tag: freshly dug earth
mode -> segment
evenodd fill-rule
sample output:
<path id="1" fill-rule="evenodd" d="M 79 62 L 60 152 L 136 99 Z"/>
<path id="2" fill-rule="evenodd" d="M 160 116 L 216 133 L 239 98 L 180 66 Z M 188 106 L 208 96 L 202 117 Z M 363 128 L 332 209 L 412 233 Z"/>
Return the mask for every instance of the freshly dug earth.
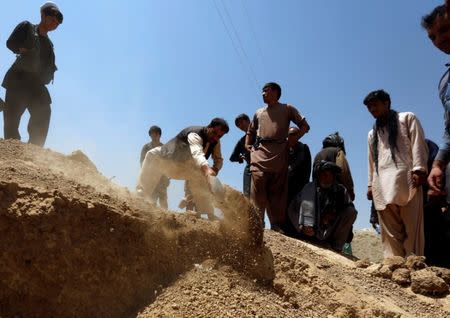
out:
<path id="1" fill-rule="evenodd" d="M 371 229 L 362 229 L 354 231 L 354 237 L 352 243 L 353 255 L 360 259 L 367 259 L 372 262 L 382 262 L 383 258 L 383 253 L 381 241 L 381 236 Z"/>
<path id="2" fill-rule="evenodd" d="M 366 269 L 357 268 L 354 262 L 330 251 L 268 231 L 264 232 L 264 244 L 259 244 L 262 230 L 255 220 L 255 211 L 243 196 L 230 188 L 226 188 L 226 201 L 221 203 L 226 220 L 211 222 L 197 219 L 189 214 L 178 214 L 161 211 L 115 185 L 98 173 L 95 165 L 82 155 L 66 156 L 14 141 L 0 141 L 0 229 L 2 236 L 0 243 L 0 317 L 273 317 L 450 317 L 450 296 L 435 298 L 421 296 L 388 280 L 371 275 Z"/>

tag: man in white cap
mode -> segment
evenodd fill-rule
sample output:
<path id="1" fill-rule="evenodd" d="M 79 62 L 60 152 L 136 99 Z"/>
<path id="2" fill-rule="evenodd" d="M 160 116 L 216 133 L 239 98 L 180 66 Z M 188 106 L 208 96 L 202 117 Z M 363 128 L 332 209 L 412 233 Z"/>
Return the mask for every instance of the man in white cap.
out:
<path id="1" fill-rule="evenodd" d="M 27 108 L 30 114 L 30 119 L 28 124 L 29 142 L 40 146 L 44 145 L 47 135 L 50 121 L 51 111 L 50 105 L 51 101 L 50 95 L 46 87 L 53 79 L 56 70 L 55 57 L 52 43 L 48 37 L 48 33 L 56 29 L 63 20 L 63 15 L 55 3 L 47 2 L 40 8 L 41 18 L 40 23 L 36 25 L 26 21 L 17 25 L 5 44 L 18 57 L 5 75 L 2 85 L 6 90 L 4 114 L 4 139 L 21 139 L 19 132 L 19 123 L 22 115 Z"/>

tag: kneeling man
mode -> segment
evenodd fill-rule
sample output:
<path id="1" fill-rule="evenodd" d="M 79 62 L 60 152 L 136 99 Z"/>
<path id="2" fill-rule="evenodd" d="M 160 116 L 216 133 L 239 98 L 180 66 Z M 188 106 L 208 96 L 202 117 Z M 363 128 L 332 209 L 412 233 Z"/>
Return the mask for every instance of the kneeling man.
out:
<path id="1" fill-rule="evenodd" d="M 289 210 L 289 218 L 296 229 L 300 237 L 306 238 L 323 243 L 329 244 L 334 251 L 341 252 L 354 222 L 356 218 L 357 212 L 345 187 L 336 181 L 336 176 L 342 170 L 335 164 L 328 161 L 320 161 L 315 164 L 314 170 L 317 175 L 315 181 L 308 183 L 290 205 Z"/>

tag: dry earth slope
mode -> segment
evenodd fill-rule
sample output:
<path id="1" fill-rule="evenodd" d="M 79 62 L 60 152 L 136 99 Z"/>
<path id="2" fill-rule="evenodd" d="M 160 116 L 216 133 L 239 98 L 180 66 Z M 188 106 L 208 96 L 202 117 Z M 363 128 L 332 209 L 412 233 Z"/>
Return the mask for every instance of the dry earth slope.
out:
<path id="1" fill-rule="evenodd" d="M 402 287 L 388 279 L 379 277 L 380 270 L 358 268 L 354 262 L 330 251 L 268 231 L 264 232 L 264 242 L 258 245 L 262 230 L 254 221 L 254 209 L 239 193 L 229 188 L 223 206 L 225 219 L 219 222 L 201 221 L 190 215 L 164 212 L 152 207 L 102 176 L 82 152 L 67 156 L 14 141 L 0 141 L 0 302 L 0 317 L 450 317 L 450 298 L 445 293 L 439 297 L 428 297 L 414 294 L 409 287 Z"/>

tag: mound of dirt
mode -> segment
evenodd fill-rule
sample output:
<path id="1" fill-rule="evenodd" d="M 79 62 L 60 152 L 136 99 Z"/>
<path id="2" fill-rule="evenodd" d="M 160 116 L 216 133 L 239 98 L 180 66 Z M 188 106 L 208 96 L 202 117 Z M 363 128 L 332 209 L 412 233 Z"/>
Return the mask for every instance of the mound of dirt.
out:
<path id="1" fill-rule="evenodd" d="M 352 244 L 353 255 L 360 259 L 367 259 L 372 262 L 379 263 L 383 261 L 383 251 L 381 241 L 381 236 L 371 229 L 362 229 L 354 232 L 354 236 Z"/>
<path id="2" fill-rule="evenodd" d="M 47 150 L 13 141 L 0 141 L 0 230 L 3 235 L 0 241 L 0 317 L 450 317 L 450 296 L 431 298 L 414 294 L 411 290 L 386 279 L 371 275 L 367 269 L 357 268 L 353 261 L 335 253 L 270 231 L 263 232 L 255 217 L 255 210 L 241 194 L 227 186 L 222 208 L 225 220 L 210 222 L 185 214 L 171 213 L 157 209 L 105 178 L 87 160 L 76 160 Z M 433 268 L 444 281 L 448 274 Z"/>

